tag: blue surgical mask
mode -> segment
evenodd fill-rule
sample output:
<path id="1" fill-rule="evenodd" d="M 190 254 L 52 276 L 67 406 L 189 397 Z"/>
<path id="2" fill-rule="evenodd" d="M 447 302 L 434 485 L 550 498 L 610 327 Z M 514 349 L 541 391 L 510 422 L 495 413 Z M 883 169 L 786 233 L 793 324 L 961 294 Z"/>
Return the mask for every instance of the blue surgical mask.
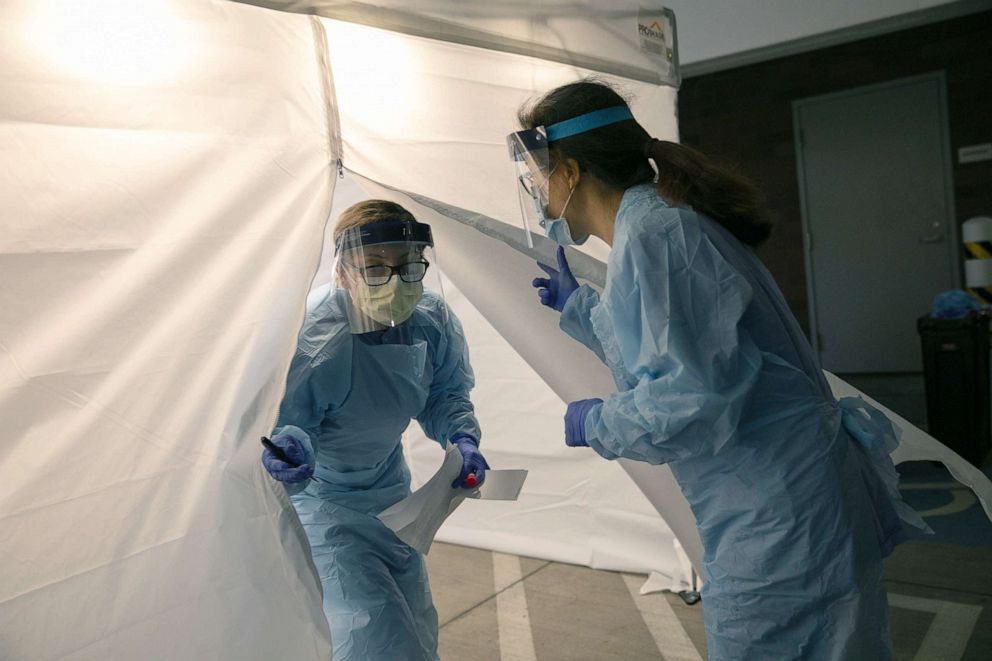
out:
<path id="1" fill-rule="evenodd" d="M 560 245 L 564 246 L 573 245 L 581 245 L 587 241 L 590 235 L 586 234 L 574 239 L 571 233 L 569 226 L 564 216 L 566 210 L 575 189 L 572 188 L 566 201 L 562 209 L 561 215 L 557 218 L 548 218 L 546 208 L 541 207 L 538 202 L 537 209 L 539 219 L 539 223 L 548 237 Z M 550 194 L 550 177 L 554 170 L 554 168 L 548 176 L 549 196 Z"/>

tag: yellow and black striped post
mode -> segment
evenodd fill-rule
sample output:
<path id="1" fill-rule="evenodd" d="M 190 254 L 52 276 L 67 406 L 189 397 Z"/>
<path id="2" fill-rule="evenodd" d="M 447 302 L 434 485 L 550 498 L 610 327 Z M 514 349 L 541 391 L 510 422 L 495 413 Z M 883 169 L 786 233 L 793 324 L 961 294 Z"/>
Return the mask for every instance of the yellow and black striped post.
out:
<path id="1" fill-rule="evenodd" d="M 978 216 L 965 221 L 962 226 L 962 239 L 964 246 L 966 259 L 965 266 L 965 279 L 968 292 L 986 304 L 992 304 L 992 217 L 984 216 Z"/>

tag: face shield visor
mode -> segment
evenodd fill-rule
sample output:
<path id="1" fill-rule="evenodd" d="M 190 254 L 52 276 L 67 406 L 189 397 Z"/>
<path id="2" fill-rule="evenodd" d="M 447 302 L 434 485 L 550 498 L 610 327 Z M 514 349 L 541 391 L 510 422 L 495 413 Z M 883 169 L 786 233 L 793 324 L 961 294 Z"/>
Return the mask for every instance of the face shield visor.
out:
<path id="1" fill-rule="evenodd" d="M 515 132 L 508 135 L 507 140 L 511 159 L 514 164 L 523 223 L 529 246 L 533 247 L 531 232 L 541 224 L 548 206 L 550 191 L 550 179 L 553 169 L 550 163 L 550 145 L 556 141 L 619 122 L 634 119 L 629 107 L 621 105 L 591 112 L 554 124 Z"/>
<path id="2" fill-rule="evenodd" d="M 352 334 L 362 334 L 408 324 L 417 324 L 418 307 L 435 316 L 437 323 L 436 315 L 446 315 L 446 311 L 430 226 L 416 221 L 386 220 L 347 229 L 336 239 L 334 278 L 337 294 L 342 297 Z"/>
<path id="3" fill-rule="evenodd" d="M 548 202 L 548 194 L 550 171 L 550 159 L 547 139 L 544 126 L 512 133 L 506 138 L 517 181 L 517 189 L 524 229 L 526 233 L 529 247 L 533 247 L 531 232 L 537 227 L 543 218 Z"/>

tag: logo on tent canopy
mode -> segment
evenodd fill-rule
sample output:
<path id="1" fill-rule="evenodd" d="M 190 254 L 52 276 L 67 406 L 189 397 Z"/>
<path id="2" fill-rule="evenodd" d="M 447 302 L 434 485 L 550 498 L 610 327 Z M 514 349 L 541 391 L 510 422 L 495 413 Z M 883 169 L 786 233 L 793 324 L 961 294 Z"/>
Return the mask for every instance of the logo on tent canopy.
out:
<path id="1" fill-rule="evenodd" d="M 667 51 L 666 42 L 665 29 L 661 21 L 656 16 L 640 14 L 638 18 L 638 32 L 641 49 L 652 54 L 664 57 Z"/>
<path id="2" fill-rule="evenodd" d="M 664 42 L 665 37 L 662 26 L 655 20 L 649 25 L 644 25 L 643 23 L 639 23 L 638 28 L 641 35 L 653 38 Z"/>

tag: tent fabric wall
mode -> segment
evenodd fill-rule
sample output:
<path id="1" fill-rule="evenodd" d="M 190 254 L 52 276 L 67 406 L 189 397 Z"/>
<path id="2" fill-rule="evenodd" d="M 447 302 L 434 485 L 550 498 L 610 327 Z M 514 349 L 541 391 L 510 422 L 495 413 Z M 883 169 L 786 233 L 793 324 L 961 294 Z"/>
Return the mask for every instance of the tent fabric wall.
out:
<path id="1" fill-rule="evenodd" d="M 221 659 L 329 659 L 330 641 L 309 548 L 283 490 L 260 469 L 258 438 L 272 426 L 303 313 L 306 285 L 315 270 L 336 174 L 312 19 L 235 4 L 194 0 L 144 3 L 138 12 L 127 2 L 90 3 L 11 0 L 0 7 L 0 328 L 0 659 Z"/>
<path id="2" fill-rule="evenodd" d="M 526 57 L 426 39 L 350 23 L 321 19 L 327 33 L 342 135 L 344 167 L 364 177 L 519 226 L 520 210 L 505 138 L 517 125 L 516 114 L 519 106 L 548 89 L 596 72 Z M 634 111 L 657 138 L 677 139 L 676 88 L 602 75 L 603 79 L 616 84 L 632 98 Z"/>

